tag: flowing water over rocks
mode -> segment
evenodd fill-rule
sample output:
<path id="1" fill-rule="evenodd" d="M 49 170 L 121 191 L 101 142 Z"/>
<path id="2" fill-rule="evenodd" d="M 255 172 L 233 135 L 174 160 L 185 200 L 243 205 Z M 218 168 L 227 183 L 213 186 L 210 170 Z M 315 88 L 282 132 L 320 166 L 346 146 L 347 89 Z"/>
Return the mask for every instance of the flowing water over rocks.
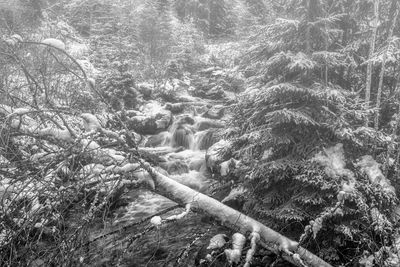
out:
<path id="1" fill-rule="evenodd" d="M 93 259 L 96 265 L 111 266 L 118 264 L 122 266 L 194 266 L 194 259 L 201 247 L 205 245 L 213 235 L 229 230 L 211 223 L 209 218 L 200 214 L 192 213 L 186 218 L 180 221 L 168 224 L 156 230 L 150 231 L 139 238 L 131 236 L 145 231 L 150 222 L 144 220 L 168 209 L 173 209 L 161 216 L 180 213 L 182 209 L 176 207 L 176 203 L 149 190 L 141 188 L 131 190 L 123 196 L 126 206 L 121 207 L 114 212 L 115 218 L 108 222 L 102 229 L 98 229 L 91 234 L 92 240 L 107 233 L 123 229 L 96 241 L 96 255 Z M 212 180 L 206 162 L 206 150 L 212 145 L 218 141 L 217 130 L 224 127 L 222 116 L 225 109 L 221 105 L 211 109 L 207 107 L 200 107 L 206 110 L 202 115 L 198 115 L 193 107 L 186 108 L 176 114 L 172 115 L 172 122 L 166 130 L 150 135 L 146 135 L 141 142 L 139 150 L 144 153 L 149 153 L 157 155 L 159 160 L 159 170 L 171 178 L 200 192 L 209 194 L 217 181 Z M 162 105 L 155 101 L 151 101 L 141 110 L 150 110 L 153 114 L 164 113 Z M 161 128 L 166 128 L 164 123 Z M 153 132 L 150 128 L 147 132 Z"/>

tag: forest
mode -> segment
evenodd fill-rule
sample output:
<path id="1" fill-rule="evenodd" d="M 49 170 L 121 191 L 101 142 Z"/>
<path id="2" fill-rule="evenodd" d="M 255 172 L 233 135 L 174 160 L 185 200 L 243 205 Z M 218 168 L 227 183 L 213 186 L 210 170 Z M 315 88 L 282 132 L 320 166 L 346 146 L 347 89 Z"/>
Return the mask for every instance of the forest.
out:
<path id="1" fill-rule="evenodd" d="M 327 266 L 400 266 L 400 82 L 400 0 L 0 0 L 0 266 L 215 266 L 308 266 L 312 267 Z"/>

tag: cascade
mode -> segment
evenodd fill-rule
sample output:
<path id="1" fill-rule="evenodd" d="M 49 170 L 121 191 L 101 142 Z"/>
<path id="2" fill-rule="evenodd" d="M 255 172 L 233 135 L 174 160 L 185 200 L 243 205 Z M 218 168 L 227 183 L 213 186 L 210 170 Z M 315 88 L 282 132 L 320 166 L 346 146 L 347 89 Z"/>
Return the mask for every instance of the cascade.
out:
<path id="1" fill-rule="evenodd" d="M 216 138 L 214 134 L 215 130 L 212 126 L 216 125 L 220 122 L 204 118 L 196 114 L 180 114 L 173 116 L 173 121 L 168 130 L 159 133 L 155 135 L 146 136 L 139 148 L 162 157 L 163 161 L 159 163 L 160 168 L 171 178 L 196 190 L 206 193 L 209 188 L 212 181 L 207 178 L 208 174 L 205 158 L 206 150 L 212 145 Z M 127 210 L 120 221 L 128 221 L 133 219 L 137 220 L 155 213 L 175 204 L 173 202 L 152 192 L 140 189 L 139 192 L 135 192 L 134 200 L 127 208 Z M 203 128 L 205 122 L 212 127 Z M 159 105 L 152 103 L 153 107 Z"/>

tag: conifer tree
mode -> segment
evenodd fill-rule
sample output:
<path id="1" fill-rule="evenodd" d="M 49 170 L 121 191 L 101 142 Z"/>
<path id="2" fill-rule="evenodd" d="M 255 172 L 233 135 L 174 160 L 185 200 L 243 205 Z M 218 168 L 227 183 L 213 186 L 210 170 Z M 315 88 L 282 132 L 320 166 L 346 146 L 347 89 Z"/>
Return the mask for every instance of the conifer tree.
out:
<path id="1" fill-rule="evenodd" d="M 393 40 L 392 40 L 394 29 L 396 25 L 399 13 L 399 8 L 398 1 L 393 1 L 395 10 L 394 14 L 388 33 L 387 40 L 388 44 L 384 50 L 382 58 L 382 64 L 380 73 L 379 78 L 378 90 L 376 100 L 376 112 L 375 116 L 374 125 L 375 130 L 378 130 L 379 126 L 379 122 L 381 103 L 383 81 L 386 68 L 386 63 L 388 55 L 388 50 L 392 48 L 393 46 Z"/>
<path id="2" fill-rule="evenodd" d="M 330 1 L 316 0 L 308 0 L 293 9 L 290 1 L 286 2 L 285 10 L 286 18 L 280 18 L 274 24 L 263 27 L 250 39 L 252 43 L 242 62 L 243 68 L 250 76 L 255 89 L 247 91 L 237 104 L 233 121 L 237 127 L 236 152 L 246 166 L 247 177 L 243 180 L 244 173 L 238 173 L 239 184 L 245 186 L 251 193 L 252 199 L 245 204 L 245 210 L 254 216 L 277 226 L 284 224 L 291 225 L 285 233 L 294 235 L 299 234 L 304 230 L 302 225 L 312 221 L 309 226 L 314 229 L 312 240 L 318 244 L 321 254 L 335 258 L 339 263 L 342 256 L 347 254 L 344 247 L 360 246 L 367 247 L 369 242 L 376 242 L 373 235 L 367 237 L 366 242 L 360 240 L 348 242 L 348 233 L 362 232 L 363 228 L 349 227 L 354 221 L 352 213 L 346 205 L 342 207 L 344 213 L 337 217 L 329 212 L 335 205 L 337 192 L 341 190 L 334 183 L 344 183 L 343 176 L 334 182 L 314 160 L 316 153 L 335 144 L 341 143 L 346 151 L 352 151 L 351 157 L 353 160 L 369 152 L 374 146 L 386 147 L 388 143 L 384 139 L 387 134 L 369 130 L 363 126 L 367 116 L 362 105 L 357 102 L 357 94 L 348 78 L 363 80 L 365 74 L 354 72 L 358 59 L 356 53 L 348 47 L 360 49 L 353 42 L 350 32 L 361 26 L 347 24 L 351 18 L 342 13 L 338 4 Z M 358 203 L 358 212 L 367 218 L 364 224 L 373 219 L 365 207 L 372 208 L 368 194 L 361 193 L 363 200 Z M 330 239 L 330 235 L 340 239 L 341 245 L 330 242 L 325 248 L 320 241 Z M 368 186 L 363 180 L 356 180 L 357 185 L 363 193 Z M 348 6 L 348 10 L 359 8 L 357 3 L 341 3 Z M 333 246 L 339 253 L 329 251 Z M 344 34 L 337 34 L 342 26 Z M 316 233 L 323 233 L 320 240 Z M 354 257 L 354 251 L 347 255 Z M 389 238 L 391 229 L 385 236 Z"/>

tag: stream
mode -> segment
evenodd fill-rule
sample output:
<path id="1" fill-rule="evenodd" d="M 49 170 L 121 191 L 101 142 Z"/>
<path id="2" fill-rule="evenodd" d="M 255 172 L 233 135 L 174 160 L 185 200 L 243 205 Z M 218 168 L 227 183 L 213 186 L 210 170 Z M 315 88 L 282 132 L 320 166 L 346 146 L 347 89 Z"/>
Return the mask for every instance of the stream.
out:
<path id="1" fill-rule="evenodd" d="M 134 189 L 124 194 L 124 201 L 130 204 L 118 209 L 113 213 L 115 217 L 102 228 L 91 233 L 91 239 L 108 232 L 125 227 L 124 231 L 102 238 L 97 244 L 97 250 L 95 257 L 90 261 L 95 262 L 97 266 L 195 266 L 195 259 L 196 255 L 212 236 L 223 231 L 229 231 L 221 226 L 214 225 L 212 219 L 202 214 L 190 213 L 185 219 L 165 225 L 159 229 L 148 232 L 139 238 L 132 240 L 132 234 L 143 232 L 150 222 L 129 226 L 178 204 L 149 190 L 143 189 Z M 221 128 L 221 119 L 211 119 L 197 114 L 196 109 L 190 106 L 190 110 L 173 115 L 172 122 L 168 129 L 155 135 L 147 135 L 140 144 L 139 150 L 159 156 L 159 170 L 171 178 L 200 192 L 210 194 L 216 181 L 212 179 L 206 165 L 205 157 L 207 148 L 217 141 L 214 134 L 216 128 Z M 164 217 L 182 212 L 182 208 L 176 208 L 161 216 Z M 162 108 L 158 102 L 154 101 L 150 105 L 155 105 L 155 109 Z"/>

